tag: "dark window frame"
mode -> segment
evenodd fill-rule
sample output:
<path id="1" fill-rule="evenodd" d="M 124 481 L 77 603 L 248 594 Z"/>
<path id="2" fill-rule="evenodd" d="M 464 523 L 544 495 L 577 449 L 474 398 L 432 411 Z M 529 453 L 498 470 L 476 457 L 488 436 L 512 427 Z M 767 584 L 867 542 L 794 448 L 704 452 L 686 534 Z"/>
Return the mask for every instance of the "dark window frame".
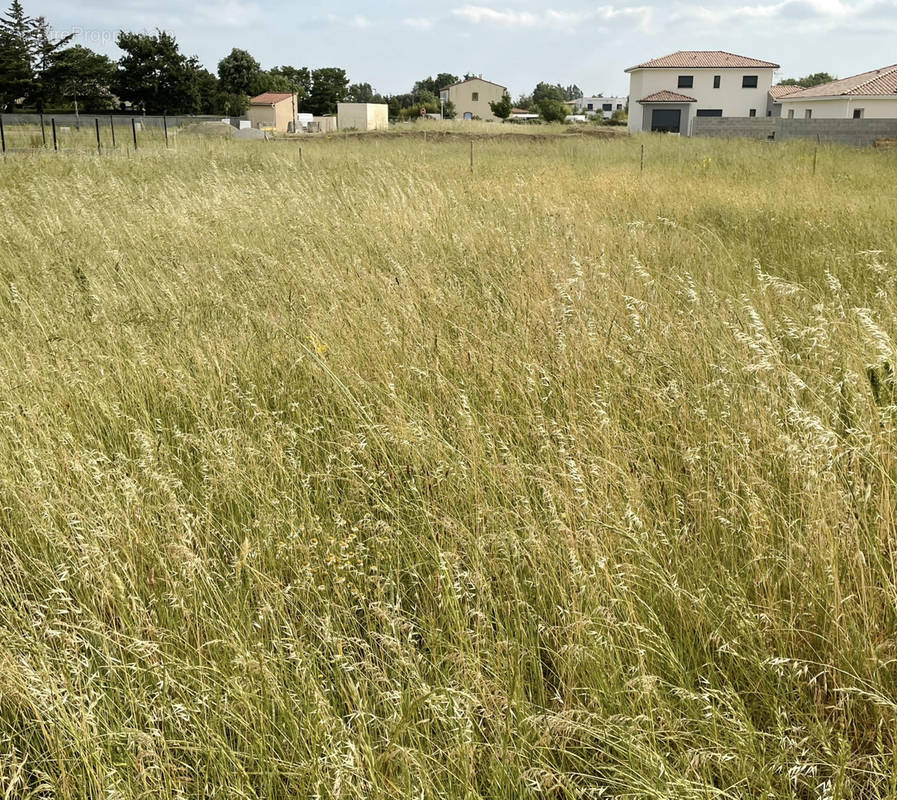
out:
<path id="1" fill-rule="evenodd" d="M 744 75 L 742 79 L 742 88 L 749 88 L 753 89 L 758 88 L 759 76 L 757 75 Z"/>
<path id="2" fill-rule="evenodd" d="M 694 84 L 694 75 L 679 75 L 678 77 L 677 88 L 693 88 Z"/>
<path id="3" fill-rule="evenodd" d="M 713 79 L 713 88 L 715 89 L 719 89 L 721 85 L 721 76 L 719 75 L 715 75 Z"/>
<path id="4" fill-rule="evenodd" d="M 757 115 L 757 109 L 749 109 L 749 117 L 756 117 Z"/>
<path id="5" fill-rule="evenodd" d="M 699 109 L 695 112 L 697 117 L 723 117 L 723 109 Z"/>

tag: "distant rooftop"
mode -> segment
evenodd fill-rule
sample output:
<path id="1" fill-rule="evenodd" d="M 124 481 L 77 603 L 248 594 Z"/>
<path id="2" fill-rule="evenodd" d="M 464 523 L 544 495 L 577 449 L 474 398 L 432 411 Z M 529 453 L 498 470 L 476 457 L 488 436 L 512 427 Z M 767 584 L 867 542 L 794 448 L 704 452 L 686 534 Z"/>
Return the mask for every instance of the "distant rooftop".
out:
<path id="1" fill-rule="evenodd" d="M 272 105 L 293 98 L 293 93 L 266 92 L 254 97 L 250 101 L 250 105 Z"/>

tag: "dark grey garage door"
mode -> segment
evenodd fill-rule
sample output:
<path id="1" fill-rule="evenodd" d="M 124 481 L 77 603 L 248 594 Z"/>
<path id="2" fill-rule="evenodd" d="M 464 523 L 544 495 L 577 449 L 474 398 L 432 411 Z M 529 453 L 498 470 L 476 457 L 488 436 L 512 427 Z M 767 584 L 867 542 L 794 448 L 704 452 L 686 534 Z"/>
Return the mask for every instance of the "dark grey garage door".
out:
<path id="1" fill-rule="evenodd" d="M 680 132 L 681 109 L 654 109 L 652 112 L 652 120 L 651 131 L 666 132 L 676 133 Z"/>

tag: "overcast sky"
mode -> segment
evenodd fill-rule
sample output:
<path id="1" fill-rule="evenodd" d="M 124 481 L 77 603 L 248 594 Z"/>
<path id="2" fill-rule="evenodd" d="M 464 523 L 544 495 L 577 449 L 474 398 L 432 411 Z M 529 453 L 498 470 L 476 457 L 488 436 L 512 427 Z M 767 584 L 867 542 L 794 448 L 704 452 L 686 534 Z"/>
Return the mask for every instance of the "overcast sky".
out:
<path id="1" fill-rule="evenodd" d="M 369 82 L 381 93 L 407 92 L 415 80 L 438 72 L 475 73 L 509 87 L 513 96 L 530 91 L 538 80 L 579 85 L 586 93 L 627 94 L 625 67 L 681 49 L 721 49 L 782 64 L 780 78 L 826 70 L 842 77 L 897 62 L 897 0 L 705 0 L 701 2 L 667 2 L 648 0 L 607 4 L 577 0 L 519 0 L 431 3 L 418 0 L 396 0 L 377 4 L 354 0 L 222 0 L 83 0 L 23 0 L 30 16 L 44 15 L 58 32 L 79 31 L 78 42 L 115 57 L 119 55 L 113 41 L 118 30 L 151 31 L 158 27 L 175 34 L 184 53 L 195 55 L 211 70 L 234 47 L 246 48 L 267 68 L 278 65 L 345 67 L 352 82 Z"/>

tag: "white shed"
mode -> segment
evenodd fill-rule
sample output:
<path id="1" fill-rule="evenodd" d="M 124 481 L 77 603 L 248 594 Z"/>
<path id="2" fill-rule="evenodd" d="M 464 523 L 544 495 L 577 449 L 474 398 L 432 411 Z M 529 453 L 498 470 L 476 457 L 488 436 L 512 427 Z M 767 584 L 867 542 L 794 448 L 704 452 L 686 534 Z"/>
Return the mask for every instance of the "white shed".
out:
<path id="1" fill-rule="evenodd" d="M 388 106 L 384 104 L 360 103 L 339 103 L 337 108 L 338 128 L 342 130 L 360 130 L 364 131 L 377 130 L 384 130 L 388 128 Z"/>

